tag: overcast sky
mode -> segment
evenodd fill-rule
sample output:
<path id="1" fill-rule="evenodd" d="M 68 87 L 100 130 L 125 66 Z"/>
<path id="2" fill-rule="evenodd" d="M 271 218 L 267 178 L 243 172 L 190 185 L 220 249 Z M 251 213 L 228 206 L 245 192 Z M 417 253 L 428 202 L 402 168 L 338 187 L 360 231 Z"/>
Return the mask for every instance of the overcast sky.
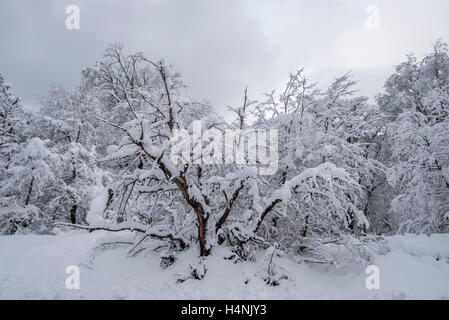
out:
<path id="1" fill-rule="evenodd" d="M 383 1 L 339 0 L 273 0 L 269 1 L 255 0 L 180 0 L 176 1 L 154 0 L 70 0 L 0 0 L 0 72 L 27 107 L 36 107 L 39 96 L 44 95 L 53 83 L 73 87 L 79 82 L 81 70 L 99 60 L 109 42 L 122 42 L 128 52 L 142 51 L 153 60 L 163 58 L 180 70 L 190 89 L 191 96 L 210 100 L 217 111 L 224 111 L 226 105 L 238 105 L 241 101 L 244 88 L 247 83 L 251 98 L 260 98 L 259 94 L 280 87 L 286 80 L 289 72 L 304 66 L 308 76 L 324 86 L 336 76 L 351 70 L 358 79 L 363 79 L 359 86 L 362 93 L 370 97 L 380 90 L 387 75 L 411 52 L 421 55 L 429 51 L 432 43 L 439 38 L 449 42 L 449 0 L 387 0 Z M 78 5 L 80 12 L 80 30 L 68 30 L 65 26 L 65 7 L 70 4 Z M 365 23 L 369 16 L 365 9 L 370 5 L 379 7 L 380 29 L 368 29 Z"/>

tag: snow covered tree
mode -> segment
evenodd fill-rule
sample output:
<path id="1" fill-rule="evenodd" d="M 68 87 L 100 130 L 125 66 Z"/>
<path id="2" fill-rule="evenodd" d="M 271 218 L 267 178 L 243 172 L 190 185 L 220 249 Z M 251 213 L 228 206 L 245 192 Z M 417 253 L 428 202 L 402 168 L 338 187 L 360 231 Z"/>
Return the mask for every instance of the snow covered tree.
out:
<path id="1" fill-rule="evenodd" d="M 152 238 L 166 238 L 185 246 L 183 240 L 175 240 L 186 234 L 185 229 L 192 230 L 197 222 L 197 233 L 201 255 L 209 255 L 210 247 L 207 243 L 207 225 L 211 213 L 208 204 L 207 194 L 211 189 L 201 187 L 201 180 L 209 170 L 202 171 L 200 166 L 174 165 L 170 159 L 170 151 L 171 137 L 177 129 L 185 128 L 194 120 L 204 118 L 211 112 L 209 107 L 184 97 L 182 91 L 184 87 L 179 75 L 162 61 L 155 63 L 151 62 L 140 53 L 127 56 L 123 54 L 123 48 L 119 45 L 113 45 L 106 52 L 104 60 L 97 64 L 100 87 L 116 101 L 108 105 L 110 112 L 108 117 L 100 119 L 122 134 L 116 145 L 112 145 L 108 148 L 109 154 L 103 161 L 119 171 L 120 179 L 117 183 L 106 215 L 114 217 L 120 223 L 133 221 L 145 225 L 145 229 L 153 228 L 151 232 Z"/>
<path id="2" fill-rule="evenodd" d="M 20 105 L 19 98 L 14 96 L 9 90 L 10 89 L 0 74 L 0 179 L 2 182 L 0 186 L 0 234 L 10 234 L 24 230 L 28 228 L 36 218 L 39 209 L 33 208 L 24 209 L 26 201 L 18 191 L 18 183 L 31 185 L 32 180 L 31 176 L 27 177 L 24 181 L 18 181 L 16 174 L 14 167 L 23 151 L 23 144 L 27 136 L 27 127 L 29 119 Z M 24 188 L 22 193 L 26 194 Z M 21 163 L 22 167 L 26 163 Z"/>
<path id="3" fill-rule="evenodd" d="M 36 132 L 41 138 L 49 140 L 52 147 L 61 157 L 63 165 L 59 170 L 59 179 L 63 182 L 58 196 L 53 199 L 51 210 L 72 223 L 85 223 L 88 209 L 94 193 L 93 189 L 98 185 L 102 185 L 104 176 L 100 169 L 94 163 L 96 159 L 96 146 L 104 145 L 104 127 L 98 124 L 95 118 L 101 111 L 101 102 L 96 98 L 95 89 L 90 87 L 84 74 L 79 88 L 68 90 L 61 87 L 55 87 L 51 89 L 49 95 L 43 99 L 44 108 L 40 109 L 38 122 L 36 126 Z"/>
<path id="4" fill-rule="evenodd" d="M 5 170 L 8 168 L 8 164 L 11 159 L 12 153 L 17 149 L 17 145 L 25 140 L 26 132 L 26 126 L 27 122 L 26 115 L 23 111 L 19 101 L 19 98 L 14 96 L 9 90 L 10 88 L 4 80 L 0 73 L 0 158 L 1 168 L 0 177 L 5 178 L 1 175 L 5 174 Z"/>
<path id="5" fill-rule="evenodd" d="M 449 61 L 447 45 L 441 41 L 437 41 L 433 47 L 433 52 L 427 55 L 420 61 L 413 55 L 408 56 L 407 61 L 397 66 L 396 73 L 389 77 L 385 85 L 385 93 L 378 96 L 378 102 L 384 112 L 390 116 L 390 122 L 387 127 L 387 136 L 388 142 L 386 146 L 391 154 L 391 166 L 388 171 L 388 180 L 396 192 L 396 196 L 392 203 L 392 213 L 398 217 L 401 231 L 424 233 L 439 232 L 447 232 L 449 224 L 449 113 Z"/>
<path id="6" fill-rule="evenodd" d="M 12 157 L 7 172 L 8 178 L 4 180 L 0 188 L 2 212 L 0 224 L 0 229 L 3 234 L 11 234 L 19 232 L 39 232 L 46 233 L 50 232 L 53 218 L 49 213 L 53 200 L 58 196 L 61 186 L 58 179 L 58 170 L 61 166 L 61 157 L 55 153 L 55 151 L 47 147 L 47 142 L 35 137 L 22 144 Z"/>
<path id="7" fill-rule="evenodd" d="M 265 184 L 270 187 L 261 187 L 261 193 L 271 195 L 265 199 L 265 205 L 255 230 L 266 239 L 271 239 L 291 251 L 300 252 L 306 249 L 315 250 L 318 243 L 323 243 L 347 234 L 363 232 L 369 225 L 366 215 L 367 192 L 373 183 L 375 175 L 383 170 L 383 166 L 369 155 L 372 140 L 377 134 L 377 128 L 372 119 L 376 113 L 375 107 L 369 105 L 365 98 L 353 98 L 352 88 L 355 83 L 348 74 L 336 79 L 325 92 L 321 92 L 304 76 L 302 69 L 291 76 L 285 90 L 277 100 L 272 92 L 267 102 L 259 104 L 253 111 L 259 115 L 255 125 L 272 129 L 276 128 L 279 132 L 279 168 L 277 174 L 268 178 Z M 264 218 L 271 212 L 271 219 Z"/>

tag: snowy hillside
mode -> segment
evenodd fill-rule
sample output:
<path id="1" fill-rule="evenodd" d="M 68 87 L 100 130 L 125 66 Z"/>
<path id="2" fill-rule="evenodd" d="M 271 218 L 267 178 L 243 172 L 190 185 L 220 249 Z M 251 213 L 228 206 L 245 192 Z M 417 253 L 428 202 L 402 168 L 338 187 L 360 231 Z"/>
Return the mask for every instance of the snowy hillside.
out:
<path id="1" fill-rule="evenodd" d="M 377 255 L 373 263 L 380 268 L 380 290 L 367 290 L 364 283 L 368 276 L 363 269 L 352 267 L 341 270 L 297 263 L 286 257 L 277 260 L 277 267 L 289 277 L 280 281 L 280 286 L 268 286 L 263 280 L 266 271 L 262 252 L 255 262 L 244 262 L 236 264 L 223 258 L 230 255 L 226 248 L 217 247 L 212 255 L 203 259 L 208 271 L 202 281 L 190 279 L 178 284 L 177 279 L 185 277 L 189 271 L 188 265 L 198 263 L 198 251 L 194 249 L 181 253 L 175 263 L 164 270 L 159 266 L 160 254 L 151 251 L 132 257 L 127 256 L 127 247 L 98 250 L 93 258 L 91 249 L 109 237 L 105 232 L 91 233 L 81 231 L 51 236 L 20 235 L 0 237 L 0 299 L 173 299 L 336 299 L 340 298 L 357 299 L 449 299 L 449 235 L 418 236 L 414 235 L 388 237 L 389 252 L 384 255 Z M 67 265 L 77 265 L 80 269 L 80 290 L 66 290 L 65 281 L 68 276 L 65 272 Z M 123 237 L 129 236 L 125 231 Z"/>

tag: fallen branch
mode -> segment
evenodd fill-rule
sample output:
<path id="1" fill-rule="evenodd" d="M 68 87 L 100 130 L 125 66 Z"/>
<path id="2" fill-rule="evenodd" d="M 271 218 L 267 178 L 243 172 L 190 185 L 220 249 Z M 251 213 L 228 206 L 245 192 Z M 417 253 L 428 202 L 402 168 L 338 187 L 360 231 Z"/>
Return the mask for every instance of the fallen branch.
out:
<path id="1" fill-rule="evenodd" d="M 117 225 L 115 228 L 114 226 L 110 227 L 104 227 L 98 226 L 98 227 L 73 224 L 65 223 L 56 223 L 55 225 L 63 226 L 86 230 L 90 232 L 102 230 L 107 231 L 113 232 L 128 231 L 133 231 L 146 234 L 147 237 L 149 237 L 161 240 L 168 239 L 174 242 L 177 242 L 180 250 L 186 249 L 189 245 L 181 238 L 177 238 L 170 234 L 159 234 L 137 227 L 132 227 L 128 226 L 128 227 Z"/>

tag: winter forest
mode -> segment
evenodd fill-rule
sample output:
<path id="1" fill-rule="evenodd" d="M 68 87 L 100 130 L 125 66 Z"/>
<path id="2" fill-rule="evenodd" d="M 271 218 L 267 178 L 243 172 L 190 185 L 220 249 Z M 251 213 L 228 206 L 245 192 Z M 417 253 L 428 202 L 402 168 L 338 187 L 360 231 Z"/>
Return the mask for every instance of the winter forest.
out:
<path id="1" fill-rule="evenodd" d="M 336 287 L 351 291 L 350 297 L 406 298 L 420 296 L 435 298 L 448 298 L 449 166 L 449 56 L 447 44 L 438 39 L 425 56 L 407 55 L 385 82 L 384 89 L 372 100 L 358 94 L 358 80 L 349 72 L 324 85 L 307 77 L 307 65 L 287 75 L 284 87 L 264 94 L 264 100 L 252 98 L 251 83 L 241 91 L 242 104 L 228 107 L 235 121 L 228 121 L 201 97 L 191 97 L 179 71 L 168 62 L 154 60 L 141 52 L 132 53 L 119 43 L 109 45 L 97 62 L 81 71 L 81 80 L 75 88 L 53 86 L 41 99 L 42 107 L 34 112 L 23 111 L 21 100 L 0 74 L 0 227 L 2 255 L 10 262 L 18 251 L 28 250 L 33 240 L 39 250 L 22 259 L 46 269 L 39 259 L 43 255 L 58 262 L 58 275 L 33 281 L 52 282 L 48 291 L 21 289 L 20 276 L 7 277 L 8 262 L 1 262 L 0 297 L 96 298 L 171 297 L 239 297 L 302 298 L 317 287 L 309 279 L 322 279 L 322 287 L 337 283 Z M 257 132 L 277 132 L 277 141 L 270 140 L 268 149 L 278 157 L 274 174 L 260 175 L 261 163 L 244 156 L 250 153 L 251 134 Z M 195 130 L 202 132 L 202 143 L 187 146 L 192 161 L 173 161 L 174 136 L 181 130 L 195 136 Z M 210 146 L 227 130 L 233 130 L 232 148 L 241 147 L 245 162 L 225 163 L 223 154 Z M 437 283 L 409 284 L 410 288 L 391 285 L 399 274 L 433 273 Z M 64 285 L 66 265 L 79 265 L 81 291 L 68 291 Z M 365 268 L 370 265 L 379 266 L 382 294 L 365 287 Z M 105 281 L 122 283 L 121 290 L 100 291 Z M 201 157 L 213 152 L 216 161 L 201 161 Z M 413 258 L 421 259 L 418 267 L 408 261 Z M 138 283 L 144 277 L 148 287 Z M 225 293 L 220 287 L 235 289 Z M 357 289 L 347 288 L 352 281 Z M 390 271 L 396 265 L 402 270 Z"/>

